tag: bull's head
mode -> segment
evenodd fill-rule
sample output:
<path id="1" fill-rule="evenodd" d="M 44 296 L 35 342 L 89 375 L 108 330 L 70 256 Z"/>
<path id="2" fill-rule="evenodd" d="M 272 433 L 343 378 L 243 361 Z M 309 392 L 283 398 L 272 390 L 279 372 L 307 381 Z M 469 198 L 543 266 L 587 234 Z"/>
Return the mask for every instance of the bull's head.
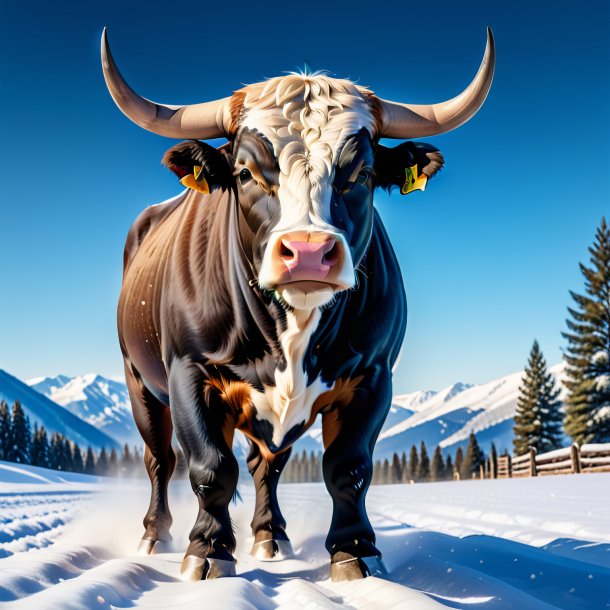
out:
<path id="1" fill-rule="evenodd" d="M 170 149 L 163 160 L 188 187 L 205 192 L 216 187 L 234 188 L 237 194 L 241 240 L 261 288 L 275 291 L 291 307 L 307 309 L 329 303 L 336 292 L 354 287 L 356 270 L 367 250 L 373 226 L 373 188 L 399 186 L 403 194 L 425 188 L 426 182 L 444 163 L 439 151 L 428 144 L 408 142 L 390 150 L 378 144 L 381 137 L 406 139 L 437 135 L 456 128 L 471 118 L 483 104 L 492 82 L 495 60 L 493 37 L 488 29 L 486 52 L 476 77 L 462 93 L 449 101 L 431 105 L 413 105 L 383 100 L 364 87 L 319 73 L 291 74 L 246 87 L 221 100 L 186 106 L 164 106 L 138 96 L 121 77 L 109 49 L 105 31 L 102 38 L 102 63 L 107 86 L 120 109 L 139 126 L 163 136 L 194 139 Z M 220 152 L 196 140 L 227 137 L 229 145 Z"/>

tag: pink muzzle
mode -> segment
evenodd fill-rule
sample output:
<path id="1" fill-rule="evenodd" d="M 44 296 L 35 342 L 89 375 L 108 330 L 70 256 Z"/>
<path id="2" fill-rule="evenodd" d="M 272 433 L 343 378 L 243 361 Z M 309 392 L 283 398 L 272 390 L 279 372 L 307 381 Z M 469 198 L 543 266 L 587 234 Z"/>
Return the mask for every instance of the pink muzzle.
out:
<path id="1" fill-rule="evenodd" d="M 335 239 L 330 238 L 325 242 L 310 242 L 281 240 L 281 257 L 290 275 L 292 281 L 324 281 L 328 275 L 332 266 L 338 262 L 339 258 Z"/>

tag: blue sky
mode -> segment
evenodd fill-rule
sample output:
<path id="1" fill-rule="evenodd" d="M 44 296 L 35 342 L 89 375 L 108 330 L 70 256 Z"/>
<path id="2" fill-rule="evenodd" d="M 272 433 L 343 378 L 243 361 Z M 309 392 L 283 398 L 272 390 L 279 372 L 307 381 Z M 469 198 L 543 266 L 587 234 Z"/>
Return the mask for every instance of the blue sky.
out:
<path id="1" fill-rule="evenodd" d="M 584 260 L 602 214 L 610 215 L 610 46 L 608 5 L 597 0 L 543 2 L 330 2 L 284 3 L 38 2 L 0 3 L 0 110 L 3 138 L 0 168 L 0 367 L 22 378 L 61 372 L 72 375 L 91 371 L 119 375 L 122 368 L 115 327 L 115 307 L 120 286 L 122 249 L 129 226 L 142 208 L 180 192 L 175 178 L 158 163 L 173 141 L 146 132 L 128 121 L 113 104 L 102 80 L 98 38 L 107 25 L 113 52 L 127 80 L 144 96 L 169 104 L 192 103 L 229 95 L 237 87 L 307 65 L 370 85 L 381 97 L 426 104 L 453 97 L 471 80 L 483 55 L 486 25 L 493 27 L 497 45 L 496 77 L 487 101 L 475 119 L 456 131 L 429 140 L 445 153 L 447 167 L 425 192 L 406 197 L 379 193 L 375 199 L 401 261 L 409 302 L 409 321 L 405 346 L 395 380 L 396 392 L 442 387 L 458 380 L 480 383 L 522 368 L 535 337 L 551 364 L 560 361 L 569 291 L 583 288 L 577 262 Z"/>

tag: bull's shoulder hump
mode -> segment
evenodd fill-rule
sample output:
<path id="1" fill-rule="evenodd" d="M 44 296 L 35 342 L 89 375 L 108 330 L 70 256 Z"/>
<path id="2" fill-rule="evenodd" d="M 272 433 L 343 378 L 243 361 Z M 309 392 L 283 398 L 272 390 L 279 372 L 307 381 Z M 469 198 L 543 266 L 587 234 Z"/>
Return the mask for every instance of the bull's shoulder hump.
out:
<path id="1" fill-rule="evenodd" d="M 124 253 L 124 270 L 126 270 L 129 264 L 135 255 L 144 239 L 149 232 L 171 214 L 184 200 L 188 193 L 187 189 L 177 196 L 160 203 L 149 206 L 140 213 L 132 225 L 127 236 Z"/>

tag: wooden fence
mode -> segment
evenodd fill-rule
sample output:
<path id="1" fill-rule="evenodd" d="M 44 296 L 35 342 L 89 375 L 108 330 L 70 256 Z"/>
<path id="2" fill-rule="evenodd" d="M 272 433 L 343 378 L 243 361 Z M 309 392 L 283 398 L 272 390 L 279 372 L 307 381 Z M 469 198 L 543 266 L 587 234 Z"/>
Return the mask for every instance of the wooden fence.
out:
<path id="1" fill-rule="evenodd" d="M 610 443 L 605 444 L 586 444 L 581 446 L 574 444 L 570 447 L 565 448 L 537 455 L 535 449 L 530 449 L 529 453 L 515 457 L 506 455 L 497 457 L 497 469 L 490 462 L 481 467 L 480 478 L 513 478 L 567 474 L 602 472 L 610 472 Z"/>

